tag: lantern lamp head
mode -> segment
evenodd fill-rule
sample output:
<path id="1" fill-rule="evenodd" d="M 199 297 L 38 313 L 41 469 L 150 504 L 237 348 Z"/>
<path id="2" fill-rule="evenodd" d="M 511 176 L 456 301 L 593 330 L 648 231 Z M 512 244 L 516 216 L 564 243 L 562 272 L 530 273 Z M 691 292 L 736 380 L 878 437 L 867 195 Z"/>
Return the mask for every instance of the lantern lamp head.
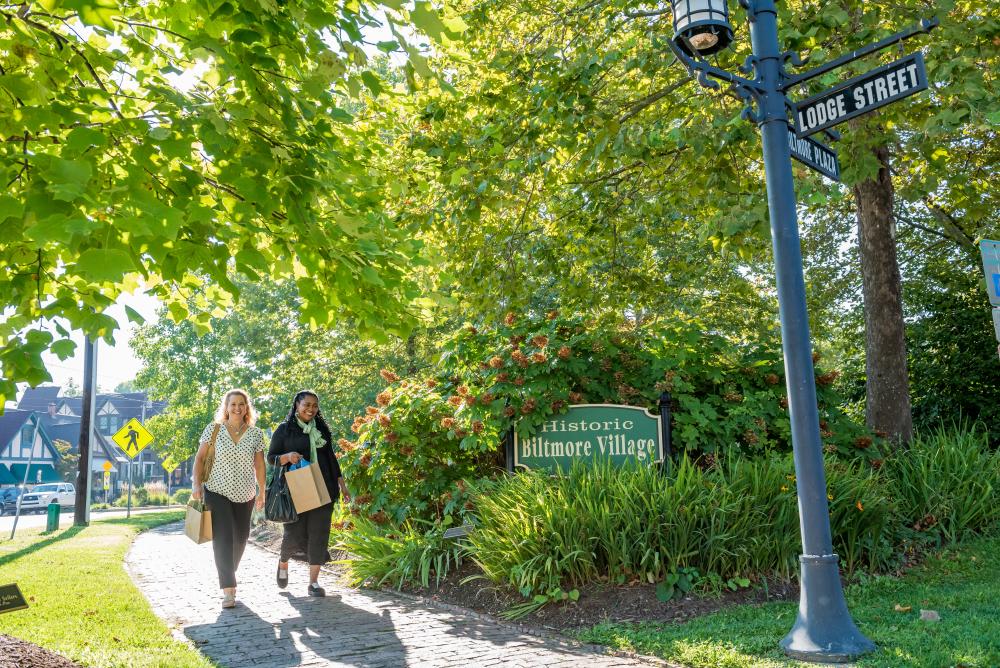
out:
<path id="1" fill-rule="evenodd" d="M 677 45 L 690 56 L 697 57 L 710 55 L 727 48 L 733 39 L 733 32 L 729 19 L 727 0 L 671 0 L 673 15 L 674 39 Z"/>

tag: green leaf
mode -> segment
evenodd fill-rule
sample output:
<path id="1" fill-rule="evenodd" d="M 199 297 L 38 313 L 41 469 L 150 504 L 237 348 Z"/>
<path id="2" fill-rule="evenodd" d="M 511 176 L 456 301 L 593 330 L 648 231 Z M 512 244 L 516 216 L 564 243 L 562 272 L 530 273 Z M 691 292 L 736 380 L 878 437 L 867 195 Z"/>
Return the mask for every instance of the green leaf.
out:
<path id="1" fill-rule="evenodd" d="M 14 198 L 8 195 L 0 195 L 0 223 L 9 218 L 22 218 L 24 210 L 23 204 Z"/>
<path id="2" fill-rule="evenodd" d="M 429 36 L 437 41 L 441 41 L 442 36 L 445 32 L 446 28 L 438 13 L 429 2 L 417 0 L 414 7 L 410 12 L 410 17 L 416 27 Z"/>
<path id="3" fill-rule="evenodd" d="M 656 587 L 655 594 L 657 599 L 662 602 L 666 602 L 672 599 L 674 595 L 675 589 L 673 585 L 669 584 L 665 581 L 661 581 Z"/>
<path id="4" fill-rule="evenodd" d="M 384 282 L 375 269 L 370 266 L 365 266 L 362 270 L 362 275 L 365 281 L 377 286 L 384 286 Z"/>
<path id="5" fill-rule="evenodd" d="M 65 201 L 73 201 L 83 194 L 92 175 L 92 168 L 89 162 L 83 159 L 69 160 L 54 156 L 49 158 L 48 165 L 41 170 L 44 178 L 47 182 L 46 190 L 51 193 L 56 200 Z"/>
<path id="6" fill-rule="evenodd" d="M 69 339 L 63 339 L 53 343 L 50 347 L 50 351 L 54 354 L 61 360 L 65 360 L 70 358 L 74 355 L 76 348 L 76 343 Z"/>
<path id="7" fill-rule="evenodd" d="M 133 308 L 127 305 L 124 305 L 126 315 L 129 321 L 140 325 L 145 322 L 145 318 Z"/>
<path id="8" fill-rule="evenodd" d="M 374 73 L 368 70 L 361 73 L 361 79 L 374 96 L 377 97 L 382 93 L 382 86 L 379 77 Z"/>
<path id="9" fill-rule="evenodd" d="M 107 145 L 107 139 L 103 133 L 95 129 L 83 127 L 79 127 L 74 129 L 67 135 L 66 146 L 74 152 L 81 153 L 92 147 L 103 147 Z"/>
<path id="10" fill-rule="evenodd" d="M 74 266 L 75 273 L 96 282 L 109 282 L 120 281 L 125 274 L 131 272 L 136 268 L 130 255 L 122 250 L 110 249 L 88 249 L 81 254 Z"/>
<path id="11" fill-rule="evenodd" d="M 115 27 L 113 17 L 120 14 L 116 0 L 63 0 L 62 7 L 74 9 L 78 12 L 80 20 L 86 24 L 99 26 L 113 31 Z"/>

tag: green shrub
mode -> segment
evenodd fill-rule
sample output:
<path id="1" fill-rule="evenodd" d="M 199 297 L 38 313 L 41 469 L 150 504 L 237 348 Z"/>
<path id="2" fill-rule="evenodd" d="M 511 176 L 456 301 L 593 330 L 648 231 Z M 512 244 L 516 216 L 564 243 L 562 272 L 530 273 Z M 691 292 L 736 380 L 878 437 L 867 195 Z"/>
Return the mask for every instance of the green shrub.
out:
<path id="1" fill-rule="evenodd" d="M 379 586 L 388 582 L 398 589 L 408 583 L 417 583 L 426 588 L 433 578 L 436 586 L 455 567 L 460 564 L 463 548 L 454 541 L 443 539 L 443 526 L 413 520 L 398 528 L 380 526 L 363 517 L 355 517 L 351 531 L 339 531 L 338 547 L 350 553 L 354 557 L 337 562 L 346 565 L 351 585 L 356 586 L 366 583 Z M 417 525 L 428 527 L 422 530 Z"/>
<path id="2" fill-rule="evenodd" d="M 474 497 L 478 526 L 469 538 L 469 557 L 479 565 L 488 579 L 511 584 L 526 596 L 606 578 L 622 584 L 634 580 L 657 582 L 691 567 L 706 577 L 716 574 L 723 582 L 733 578 L 795 573 L 801 550 L 792 459 L 784 454 L 753 460 L 730 457 L 703 471 L 685 456 L 666 476 L 649 467 L 615 469 L 612 465 L 580 466 L 552 477 L 534 471 L 480 484 Z M 842 551 L 847 571 L 866 565 L 886 566 L 891 558 L 891 536 L 887 535 L 893 512 L 880 475 L 865 465 L 830 463 L 830 484 L 835 546 Z"/>
<path id="3" fill-rule="evenodd" d="M 164 493 L 160 494 L 148 494 L 140 505 L 145 506 L 166 506 L 171 504 L 171 497 Z"/>
<path id="4" fill-rule="evenodd" d="M 190 499 L 192 492 L 191 488 L 182 488 L 177 490 L 176 490 L 172 496 L 173 503 L 182 505 L 186 505 Z"/>
<path id="5" fill-rule="evenodd" d="M 917 435 L 908 447 L 898 449 L 885 459 L 883 469 L 892 482 L 892 494 L 897 501 L 904 524 L 934 541 L 953 542 L 996 530 L 1000 522 L 1000 452 L 991 451 L 985 430 L 967 421 L 948 427 L 943 426 Z"/>
<path id="6" fill-rule="evenodd" d="M 746 346 L 706 332 L 694 321 L 660 321 L 641 331 L 618 321 L 593 322 L 551 314 L 550 318 L 530 319 L 511 316 L 494 330 L 460 329 L 442 344 L 441 361 L 429 377 L 401 379 L 387 369 L 382 372 L 389 385 L 352 425 L 358 441 L 339 440 L 341 462 L 366 514 L 377 523 L 400 522 L 409 517 L 437 519 L 467 511 L 468 496 L 459 482 L 488 475 L 499 463 L 500 436 L 514 425 L 522 437 L 530 435 L 549 418 L 575 403 L 618 403 L 653 408 L 663 390 L 672 393 L 673 450 L 696 456 L 707 453 L 760 455 L 766 452 L 791 450 L 783 369 L 776 341 Z M 839 400 L 831 386 L 837 374 L 817 372 L 822 434 L 826 449 L 854 456 L 873 444 L 872 438 L 838 410 Z"/>

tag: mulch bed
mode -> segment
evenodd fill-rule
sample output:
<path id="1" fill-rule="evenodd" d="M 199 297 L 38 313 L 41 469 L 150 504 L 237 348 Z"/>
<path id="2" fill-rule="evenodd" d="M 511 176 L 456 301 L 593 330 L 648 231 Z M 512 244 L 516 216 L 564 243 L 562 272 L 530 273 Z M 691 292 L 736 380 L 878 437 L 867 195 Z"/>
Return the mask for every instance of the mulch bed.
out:
<path id="1" fill-rule="evenodd" d="M 546 605 L 536 612 L 515 620 L 518 624 L 561 632 L 570 632 L 591 627 L 602 622 L 644 622 L 679 623 L 738 604 L 798 599 L 799 591 L 797 582 L 774 580 L 764 584 L 758 583 L 751 589 L 723 592 L 717 595 L 690 595 L 678 600 L 662 602 L 656 598 L 656 585 L 637 582 L 622 585 L 600 582 L 581 587 L 579 601 Z M 500 613 L 526 601 L 513 587 L 494 584 L 482 578 L 466 579 L 482 573 L 474 563 L 466 561 L 458 570 L 452 571 L 439 587 L 404 587 L 402 592 L 500 619 Z M 262 547 L 277 552 L 281 539 L 281 526 L 266 521 L 252 529 L 252 540 Z M 344 574 L 344 566 L 329 564 L 324 568 L 336 574 Z M 332 560 L 347 558 L 347 553 L 332 552 Z M 386 587 L 387 594 L 395 590 Z"/>
<path id="2" fill-rule="evenodd" d="M 638 582 L 622 585 L 600 582 L 581 587 L 579 601 L 546 605 L 536 612 L 516 620 L 520 624 L 565 632 L 589 628 L 602 622 L 637 622 L 682 623 L 696 617 L 738 604 L 799 599 L 798 583 L 775 581 L 763 586 L 715 595 L 690 595 L 680 599 L 662 602 L 656 598 L 656 585 Z M 496 585 L 479 578 L 463 583 L 464 579 L 481 573 L 474 564 L 466 562 L 436 589 L 404 588 L 405 592 L 496 617 L 506 610 L 525 601 L 512 587 Z"/>
<path id="3" fill-rule="evenodd" d="M 40 647 L 27 641 L 0 633 L 0 668 L 81 668 L 80 665 L 58 654 Z"/>

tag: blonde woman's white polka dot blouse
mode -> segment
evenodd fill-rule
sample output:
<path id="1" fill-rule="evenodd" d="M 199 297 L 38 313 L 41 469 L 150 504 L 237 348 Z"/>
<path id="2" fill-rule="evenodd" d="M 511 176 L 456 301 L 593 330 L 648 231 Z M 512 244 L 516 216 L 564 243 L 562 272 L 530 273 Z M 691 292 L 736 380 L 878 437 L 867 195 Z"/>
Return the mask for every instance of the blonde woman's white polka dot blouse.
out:
<path id="1" fill-rule="evenodd" d="M 249 427 L 235 443 L 226 428 L 222 424 L 215 445 L 215 459 L 208 479 L 204 485 L 206 489 L 226 497 L 233 502 L 244 503 L 253 499 L 257 493 L 257 485 L 254 467 L 254 456 L 265 449 L 264 433 L 257 427 Z M 203 432 L 198 442 L 205 443 L 210 441 L 216 423 L 210 423 Z"/>

